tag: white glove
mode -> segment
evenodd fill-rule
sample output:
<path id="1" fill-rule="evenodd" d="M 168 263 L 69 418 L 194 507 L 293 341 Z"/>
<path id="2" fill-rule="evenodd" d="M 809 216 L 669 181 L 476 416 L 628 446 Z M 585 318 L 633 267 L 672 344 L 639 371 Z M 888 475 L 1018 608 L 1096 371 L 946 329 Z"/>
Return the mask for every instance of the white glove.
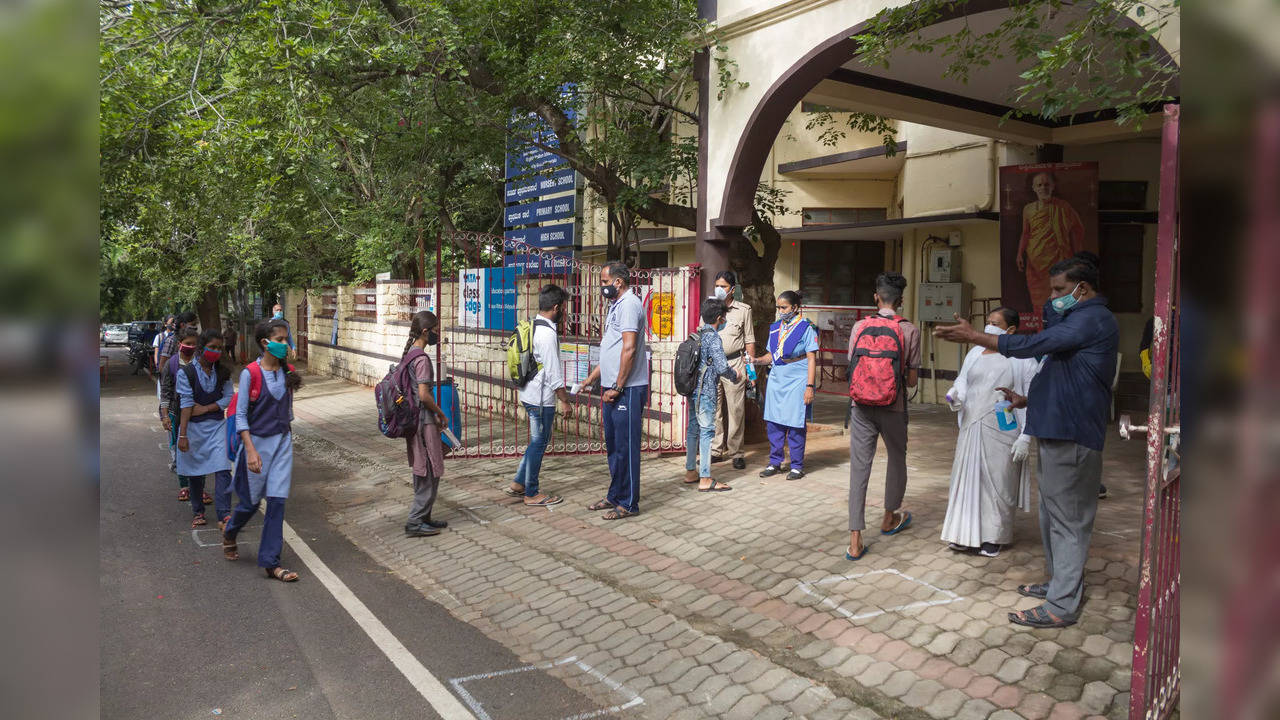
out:
<path id="1" fill-rule="evenodd" d="M 945 395 L 945 399 L 953 412 L 957 412 L 963 408 L 963 398 L 958 389 L 953 386 Z"/>
<path id="2" fill-rule="evenodd" d="M 1011 456 L 1014 462 L 1023 462 L 1029 455 L 1030 437 L 1026 435 L 1020 435 L 1015 441 L 1011 450 Z"/>
<path id="3" fill-rule="evenodd" d="M 578 394 L 582 388 L 582 383 L 575 383 L 569 388 L 568 392 L 573 395 Z"/>

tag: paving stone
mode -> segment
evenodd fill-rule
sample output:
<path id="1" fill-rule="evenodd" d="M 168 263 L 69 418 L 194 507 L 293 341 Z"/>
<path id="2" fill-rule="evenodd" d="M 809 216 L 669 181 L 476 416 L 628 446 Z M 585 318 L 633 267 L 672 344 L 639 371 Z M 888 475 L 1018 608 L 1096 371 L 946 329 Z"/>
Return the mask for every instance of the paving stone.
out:
<path id="1" fill-rule="evenodd" d="M 736 684 L 731 684 L 715 694 L 712 698 L 706 705 L 707 709 L 712 713 L 716 715 L 725 715 L 741 699 L 750 693 L 744 686 Z"/>
<path id="2" fill-rule="evenodd" d="M 659 683 L 667 685 L 674 694 L 686 694 L 691 692 L 705 680 L 714 674 L 712 670 L 704 666 L 698 665 L 684 672 L 673 680 L 665 680 L 661 675 L 655 678 Z"/>
<path id="3" fill-rule="evenodd" d="M 935 696 L 932 701 L 923 708 L 925 712 L 935 718 L 953 718 L 960 709 L 970 698 L 960 690 L 952 689 L 944 689 Z"/>
<path id="4" fill-rule="evenodd" d="M 1105 713 L 1117 693 L 1116 689 L 1101 681 L 1094 681 L 1084 685 L 1078 704 L 1087 712 L 1094 714 L 1101 714 Z"/>
<path id="5" fill-rule="evenodd" d="M 762 710 L 770 705 L 770 701 L 766 696 L 759 694 L 748 694 L 740 699 L 732 708 L 722 715 L 727 720 L 757 720 L 759 714 Z"/>
<path id="6" fill-rule="evenodd" d="M 792 675 L 790 672 L 782 668 L 774 667 L 747 684 L 748 689 L 755 693 L 768 693 L 781 684 Z"/>
<path id="7" fill-rule="evenodd" d="M 865 687 L 872 688 L 877 687 L 887 680 L 893 673 L 897 671 L 897 668 L 888 662 L 881 661 L 877 661 L 856 676 L 856 681 Z"/>
<path id="8" fill-rule="evenodd" d="M 907 693 L 918 680 L 918 677 L 912 672 L 905 670 L 896 670 L 886 681 L 875 689 L 891 697 L 900 698 L 907 694 Z"/>
<path id="9" fill-rule="evenodd" d="M 852 649 L 841 647 L 835 647 L 816 659 L 817 664 L 826 670 L 837 666 L 841 664 L 854 653 Z"/>
<path id="10" fill-rule="evenodd" d="M 1033 666 L 1032 662 L 1024 657 L 1011 657 L 1004 662 L 996 673 L 996 676 L 1003 682 L 1011 684 L 1022 680 L 1026 675 L 1029 669 Z"/>
<path id="11" fill-rule="evenodd" d="M 915 708 L 925 708 L 946 688 L 940 683 L 934 680 L 925 679 L 914 682 L 906 694 L 901 697 L 902 703 Z"/>
<path id="12" fill-rule="evenodd" d="M 954 717 L 958 720 L 984 720 L 998 709 L 989 701 L 978 699 L 971 699 L 964 703 Z"/>

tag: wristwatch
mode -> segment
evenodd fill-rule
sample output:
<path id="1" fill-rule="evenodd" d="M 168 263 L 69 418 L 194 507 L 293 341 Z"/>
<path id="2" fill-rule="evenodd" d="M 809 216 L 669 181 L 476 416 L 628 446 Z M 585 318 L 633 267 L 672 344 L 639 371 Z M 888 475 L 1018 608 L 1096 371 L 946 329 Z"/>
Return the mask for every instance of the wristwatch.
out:
<path id="1" fill-rule="evenodd" d="M 816 385 L 814 384 L 807 384 L 807 386 L 805 387 L 811 388 L 815 388 L 816 390 Z"/>
<path id="2" fill-rule="evenodd" d="M 609 389 L 619 394 L 622 394 L 622 389 L 616 384 Z"/>

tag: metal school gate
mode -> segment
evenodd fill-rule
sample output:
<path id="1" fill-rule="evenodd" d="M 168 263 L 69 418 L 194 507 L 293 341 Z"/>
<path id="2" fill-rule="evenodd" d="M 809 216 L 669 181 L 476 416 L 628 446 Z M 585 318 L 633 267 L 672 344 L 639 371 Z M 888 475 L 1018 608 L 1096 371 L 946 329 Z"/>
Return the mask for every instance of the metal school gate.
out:
<path id="1" fill-rule="evenodd" d="M 1178 206 L 1178 156 L 1179 106 L 1169 104 L 1165 109 L 1161 164 L 1153 332 L 1151 351 L 1152 365 L 1149 414 L 1145 426 L 1132 426 L 1127 415 L 1120 419 L 1120 434 L 1127 440 L 1132 432 L 1147 433 L 1147 483 L 1144 512 L 1139 598 L 1136 617 L 1129 717 L 1134 720 L 1167 718 L 1177 707 L 1180 690 L 1180 410 L 1180 339 L 1179 306 L 1180 284 Z"/>
<path id="2" fill-rule="evenodd" d="M 521 455 L 529 441 L 529 420 L 506 368 L 507 341 L 517 323 L 537 316 L 540 287 L 555 283 L 569 293 L 568 308 L 560 326 L 561 363 L 567 386 L 584 379 L 598 363 L 599 343 L 610 302 L 601 295 L 601 266 L 485 233 L 452 232 L 443 234 L 437 250 L 434 299 L 443 326 L 442 341 L 433 351 L 439 377 L 452 384 L 461 408 L 459 439 L 465 447 L 449 457 L 509 457 Z M 699 288 L 698 269 L 693 267 L 631 271 L 630 290 L 644 302 L 647 323 L 645 341 L 650 356 L 649 397 L 643 413 L 642 446 L 643 451 L 680 451 L 685 447 L 686 400 L 675 392 L 672 371 L 676 347 L 694 326 Z M 572 417 L 558 415 L 547 454 L 583 454 L 603 452 L 602 401 L 598 388 L 571 397 Z M 445 271 L 440 247 L 448 247 L 453 258 L 466 258 L 463 269 Z"/>

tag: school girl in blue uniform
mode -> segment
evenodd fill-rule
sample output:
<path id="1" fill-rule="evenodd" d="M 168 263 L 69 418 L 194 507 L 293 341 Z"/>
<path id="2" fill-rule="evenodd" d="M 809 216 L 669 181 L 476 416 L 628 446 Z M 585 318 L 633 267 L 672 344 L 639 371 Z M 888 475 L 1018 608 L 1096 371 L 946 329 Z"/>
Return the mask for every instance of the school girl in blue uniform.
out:
<path id="1" fill-rule="evenodd" d="M 225 411 L 230 402 L 233 392 L 229 369 L 221 362 L 223 339 L 218 329 L 207 329 L 199 337 L 199 350 L 194 360 L 180 367 L 174 376 L 175 394 L 178 399 L 179 412 L 176 462 L 179 475 L 187 478 L 193 516 L 192 527 L 205 525 L 205 475 L 215 474 L 215 509 L 221 525 L 230 513 L 231 476 L 227 450 L 227 439 Z"/>
<path id="2" fill-rule="evenodd" d="M 297 581 L 298 573 L 281 567 L 280 558 L 283 547 L 283 528 L 285 503 L 290 491 L 293 453 L 291 431 L 293 392 L 301 386 L 301 377 L 284 362 L 288 352 L 288 326 L 283 320 L 273 319 L 259 324 L 255 330 L 255 342 L 262 354 L 256 362 L 261 370 L 262 382 L 257 399 L 251 398 L 252 373 L 248 367 L 242 371 L 239 379 L 235 413 L 235 422 L 241 445 L 235 461 L 235 479 L 238 504 L 224 530 L 222 545 L 226 559 L 238 560 L 236 536 L 258 509 L 262 499 L 267 498 L 257 564 L 265 570 L 267 577 L 286 582 Z"/>

